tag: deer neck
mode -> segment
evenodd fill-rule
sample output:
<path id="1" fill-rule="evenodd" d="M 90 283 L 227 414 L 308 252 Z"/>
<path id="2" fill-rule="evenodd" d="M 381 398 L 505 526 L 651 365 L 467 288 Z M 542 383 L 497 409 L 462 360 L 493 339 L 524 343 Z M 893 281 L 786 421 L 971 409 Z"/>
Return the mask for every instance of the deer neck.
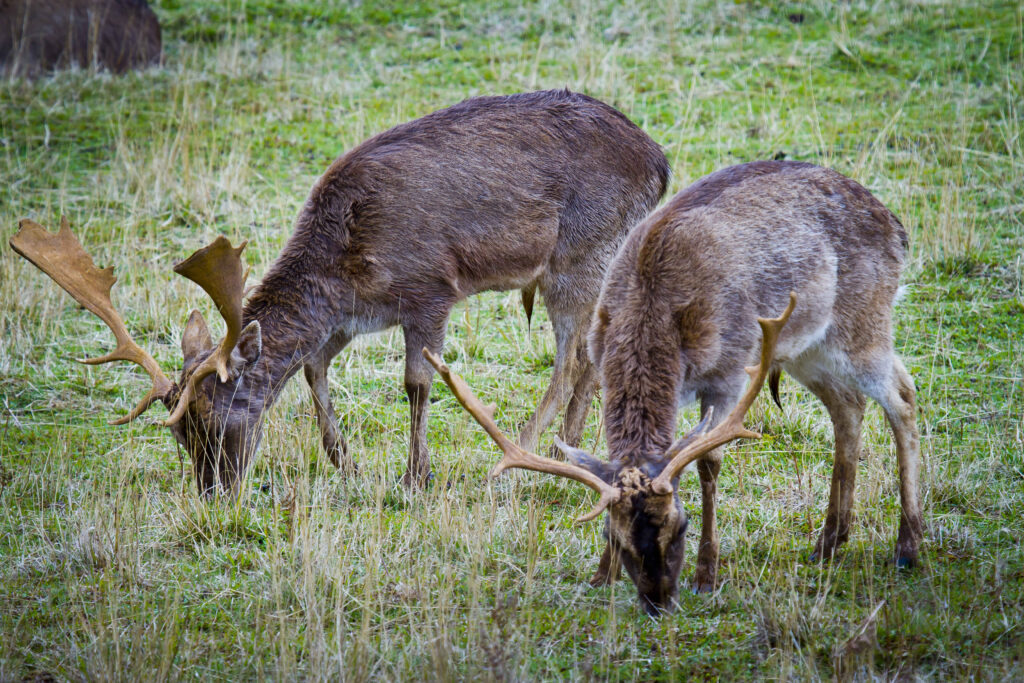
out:
<path id="1" fill-rule="evenodd" d="M 311 273 L 286 277 L 276 268 L 272 269 L 256 289 L 245 306 L 243 317 L 245 322 L 258 321 L 261 327 L 262 345 L 261 360 L 256 364 L 260 377 L 254 377 L 253 385 L 261 384 L 265 393 L 264 405 L 269 406 L 274 402 L 288 380 L 312 357 L 317 354 L 338 327 L 339 316 L 343 316 L 335 303 L 344 299 L 343 285 L 331 279 L 318 278 Z"/>
<path id="2" fill-rule="evenodd" d="M 636 466 L 659 459 L 672 443 L 675 427 L 678 390 L 682 379 L 682 364 L 678 348 L 668 336 L 657 332 L 665 327 L 641 322 L 634 329 L 620 331 L 616 352 L 605 356 L 602 367 L 606 430 L 610 459 Z"/>

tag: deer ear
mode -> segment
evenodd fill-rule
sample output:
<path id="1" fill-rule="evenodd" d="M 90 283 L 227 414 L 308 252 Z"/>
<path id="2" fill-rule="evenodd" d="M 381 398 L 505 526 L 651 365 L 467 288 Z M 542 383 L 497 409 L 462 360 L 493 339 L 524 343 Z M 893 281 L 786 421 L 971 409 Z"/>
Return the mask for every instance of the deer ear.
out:
<path id="1" fill-rule="evenodd" d="M 568 445 L 556 436 L 554 440 L 555 445 L 571 463 L 586 469 L 600 478 L 607 483 L 611 484 L 614 480 L 618 468 L 614 464 L 601 460 L 583 450 Z"/>
<path id="2" fill-rule="evenodd" d="M 201 354 L 213 348 L 214 345 L 206 322 L 201 313 L 194 309 L 191 313 L 185 327 L 181 342 L 181 347 L 184 359 L 186 363 Z"/>
<path id="3" fill-rule="evenodd" d="M 247 365 L 253 365 L 263 353 L 263 334 L 257 321 L 253 321 L 243 329 L 239 337 L 239 343 L 234 345 L 234 349 L 231 353 L 231 360 L 237 359 Z"/>
<path id="4" fill-rule="evenodd" d="M 252 321 L 242 330 L 235 348 L 232 352 L 232 360 L 247 365 L 254 363 L 259 359 L 262 353 L 262 343 L 261 328 L 258 321 Z"/>

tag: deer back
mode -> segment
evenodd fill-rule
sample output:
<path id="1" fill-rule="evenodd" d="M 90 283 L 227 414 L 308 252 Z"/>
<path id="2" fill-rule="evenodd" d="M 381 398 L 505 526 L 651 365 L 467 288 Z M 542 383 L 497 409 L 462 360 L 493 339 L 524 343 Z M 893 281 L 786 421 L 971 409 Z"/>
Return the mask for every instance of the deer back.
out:
<path id="1" fill-rule="evenodd" d="M 907 244 L 905 231 L 895 216 L 859 184 L 831 170 L 797 162 L 755 162 L 718 171 L 682 191 L 634 230 L 609 268 L 589 338 L 592 359 L 602 369 L 610 454 L 640 461 L 663 452 L 673 436 L 677 396 L 711 391 L 756 360 L 761 339 L 756 317 L 776 315 L 785 308 L 792 291 L 800 302 L 779 339 L 774 363 L 788 362 L 816 344 L 840 357 L 879 345 L 889 348 L 892 307 Z"/>
<path id="2" fill-rule="evenodd" d="M 535 282 L 565 290 L 562 300 L 572 301 L 574 287 L 588 306 L 610 260 L 630 228 L 655 206 L 666 186 L 670 168 L 657 144 L 618 111 L 592 98 L 567 91 L 544 91 L 506 96 L 474 98 L 383 132 L 340 157 L 315 184 L 298 218 L 293 235 L 250 301 L 246 319 L 266 316 L 301 289 L 323 290 L 320 300 L 332 302 L 320 316 L 351 327 L 354 334 L 401 323 L 401 317 L 484 290 L 521 288 Z M 560 280 L 557 273 L 572 266 L 577 274 L 573 282 Z"/>

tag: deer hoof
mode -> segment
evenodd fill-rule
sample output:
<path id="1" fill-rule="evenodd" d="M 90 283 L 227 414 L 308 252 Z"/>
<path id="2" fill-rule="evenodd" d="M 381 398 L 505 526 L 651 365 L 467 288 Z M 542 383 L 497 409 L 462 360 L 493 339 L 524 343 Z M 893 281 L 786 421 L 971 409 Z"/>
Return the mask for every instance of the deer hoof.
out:
<path id="1" fill-rule="evenodd" d="M 827 564 L 832 562 L 835 557 L 835 549 L 824 551 L 817 549 L 808 556 L 808 562 L 815 564 Z"/>
<path id="2" fill-rule="evenodd" d="M 908 570 L 913 569 L 918 565 L 916 554 L 897 550 L 895 561 L 896 568 L 900 570 Z"/>
<path id="3" fill-rule="evenodd" d="M 920 522 L 910 523 L 903 521 L 900 526 L 895 553 L 895 564 L 898 569 L 910 569 L 916 567 L 918 563 L 918 548 L 923 534 L 921 530 L 922 526 Z"/>
<path id="4" fill-rule="evenodd" d="M 716 583 L 716 572 L 712 571 L 706 566 L 697 566 L 692 583 L 692 589 L 695 594 L 709 593 L 714 592 Z"/>
<path id="5" fill-rule="evenodd" d="M 830 563 L 835 557 L 839 545 L 819 542 L 816 548 L 808 557 L 809 563 Z"/>
<path id="6" fill-rule="evenodd" d="M 403 486 L 409 489 L 422 489 L 427 487 L 434 478 L 434 474 L 428 470 L 426 472 L 420 473 L 415 473 L 408 471 L 403 475 L 401 481 Z"/>
<path id="7" fill-rule="evenodd" d="M 614 580 L 606 570 L 602 569 L 598 569 L 595 573 L 589 580 L 589 585 L 595 588 L 614 584 Z"/>

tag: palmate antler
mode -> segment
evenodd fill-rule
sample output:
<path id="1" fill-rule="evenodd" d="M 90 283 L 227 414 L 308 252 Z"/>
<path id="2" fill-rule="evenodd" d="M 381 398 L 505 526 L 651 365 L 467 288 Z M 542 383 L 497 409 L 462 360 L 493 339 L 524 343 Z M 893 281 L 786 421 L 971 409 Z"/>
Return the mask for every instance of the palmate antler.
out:
<path id="1" fill-rule="evenodd" d="M 166 399 L 175 389 L 175 385 L 161 370 L 155 359 L 132 340 L 120 316 L 111 303 L 110 291 L 116 280 L 112 266 L 99 270 L 71 230 L 66 218 L 62 218 L 60 232 L 51 234 L 42 226 L 26 218 L 19 222 L 19 232 L 10 239 L 11 247 L 54 280 L 77 301 L 105 322 L 117 339 L 117 348 L 105 356 L 79 361 L 91 365 L 121 360 L 133 362 L 143 367 L 152 379 L 153 387 L 143 400 L 125 416 L 110 423 L 120 425 L 134 420 L 157 401 Z M 179 421 L 193 396 L 197 382 L 216 371 L 224 382 L 227 378 L 227 362 L 241 332 L 243 287 L 247 272 L 243 272 L 240 255 L 247 243 L 233 249 L 226 238 L 220 236 L 211 244 L 175 266 L 174 270 L 200 285 L 211 297 L 227 324 L 227 333 L 219 346 L 192 374 L 180 393 L 174 410 L 163 424 L 168 427 Z"/>
<path id="2" fill-rule="evenodd" d="M 745 369 L 752 378 L 745 393 L 725 420 L 709 431 L 704 432 L 706 418 L 693 430 L 679 439 L 669 448 L 664 457 L 673 459 L 652 482 L 652 491 L 659 494 L 672 493 L 672 480 L 688 465 L 716 448 L 739 438 L 760 438 L 761 434 L 744 428 L 743 420 L 768 376 L 780 332 L 788 320 L 796 304 L 796 294 L 791 292 L 788 306 L 780 317 L 772 319 L 757 318 L 762 331 L 762 345 L 760 363 L 756 366 Z"/>
<path id="3" fill-rule="evenodd" d="M 610 505 L 618 501 L 620 494 L 619 489 L 609 484 L 587 469 L 565 462 L 561 462 L 525 451 L 503 434 L 493 420 L 494 406 L 485 406 L 460 376 L 452 372 L 441 358 L 424 348 L 423 355 L 436 369 L 460 403 L 500 447 L 504 455 L 491 471 L 488 477 L 493 478 L 508 468 L 519 468 L 548 473 L 578 481 L 592 488 L 600 494 L 600 499 L 588 513 L 578 518 L 576 522 L 584 522 L 594 519 Z"/>
<path id="4" fill-rule="evenodd" d="M 174 266 L 174 271 L 186 277 L 202 287 L 213 300 L 227 327 L 226 334 L 216 349 L 194 371 L 184 385 L 177 405 L 164 424 L 170 426 L 181 419 L 200 382 L 215 371 L 223 383 L 228 379 L 227 363 L 242 331 L 242 303 L 245 280 L 249 272 L 243 269 L 240 257 L 248 242 L 244 241 L 237 247 L 233 247 L 225 237 L 219 236 L 215 241 Z"/>
<path id="5" fill-rule="evenodd" d="M 116 350 L 104 356 L 78 361 L 87 364 L 94 365 L 120 360 L 130 361 L 143 367 L 152 379 L 153 388 L 127 415 L 110 423 L 117 425 L 124 424 L 137 418 L 155 402 L 164 399 L 175 385 L 161 370 L 154 358 L 133 341 L 120 316 L 111 303 L 110 292 L 116 280 L 112 266 L 99 270 L 70 229 L 67 219 L 62 217 L 60 231 L 56 234 L 50 233 L 42 226 L 26 218 L 19 222 L 19 232 L 9 239 L 13 249 L 49 276 L 83 306 L 101 319 L 112 331 L 117 342 Z"/>

